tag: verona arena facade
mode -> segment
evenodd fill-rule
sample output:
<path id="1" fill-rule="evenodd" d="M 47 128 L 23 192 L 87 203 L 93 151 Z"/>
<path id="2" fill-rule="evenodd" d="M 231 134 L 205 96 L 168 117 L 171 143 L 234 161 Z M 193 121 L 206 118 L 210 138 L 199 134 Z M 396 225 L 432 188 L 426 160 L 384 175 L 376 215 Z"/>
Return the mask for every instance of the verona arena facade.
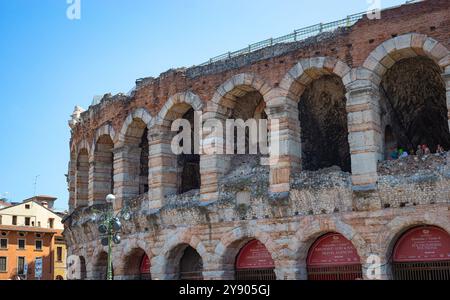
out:
<path id="1" fill-rule="evenodd" d="M 433 156 L 425 160 L 384 161 L 393 135 L 396 143 L 409 149 L 425 141 L 431 146 L 440 143 L 449 149 L 450 105 L 450 8 L 447 0 L 429 0 L 382 11 L 381 20 L 362 19 L 352 26 L 297 42 L 272 46 L 228 61 L 184 69 L 171 70 L 155 78 L 140 79 L 130 94 L 106 95 L 88 110 L 76 109 L 71 120 L 70 160 L 68 177 L 70 215 L 65 220 L 65 234 L 70 254 L 82 257 L 84 279 L 99 279 L 104 276 L 106 247 L 101 246 L 96 223 L 91 218 L 95 209 L 106 209 L 105 196 L 110 193 L 116 194 L 115 211 L 124 206 L 132 208 L 132 220 L 124 223 L 121 245 L 113 247 L 113 266 L 115 279 L 131 279 L 139 276 L 140 258 L 145 254 L 149 258 L 151 279 L 178 279 L 180 271 L 180 261 L 187 247 L 194 250 L 202 260 L 201 273 L 203 279 L 235 279 L 235 260 L 241 248 L 253 239 L 260 241 L 271 255 L 276 279 L 308 279 L 307 258 L 310 248 L 318 238 L 328 233 L 339 233 L 354 245 L 364 270 L 370 268 L 369 256 L 376 255 L 381 258 L 381 278 L 392 279 L 391 260 L 396 241 L 408 230 L 422 225 L 435 226 L 450 233 L 450 155 Z M 277 131 L 280 141 L 280 158 L 277 164 L 261 167 L 246 155 L 236 163 L 235 157 L 215 154 L 181 158 L 171 153 L 170 144 L 174 134 L 170 129 L 173 120 L 184 117 L 192 110 L 203 112 L 203 119 L 247 118 L 256 116 L 280 120 Z M 403 74 L 410 79 L 403 94 L 396 86 Z M 430 100 L 429 110 L 424 110 L 419 98 Z M 433 127 L 433 134 L 423 129 L 426 124 Z M 416 66 L 420 66 L 419 73 L 410 73 Z"/>

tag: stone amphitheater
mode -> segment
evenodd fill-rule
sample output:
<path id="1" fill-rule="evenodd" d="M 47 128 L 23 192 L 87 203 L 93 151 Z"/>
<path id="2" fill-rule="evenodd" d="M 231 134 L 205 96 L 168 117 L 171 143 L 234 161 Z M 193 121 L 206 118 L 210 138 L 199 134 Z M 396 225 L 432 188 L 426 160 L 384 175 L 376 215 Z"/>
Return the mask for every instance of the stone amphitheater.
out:
<path id="1" fill-rule="evenodd" d="M 294 42 L 277 44 L 243 55 L 195 67 L 170 70 L 155 78 L 139 79 L 130 94 L 105 95 L 85 110 L 77 106 L 70 121 L 71 133 L 68 178 L 70 215 L 64 219 L 69 255 L 79 258 L 79 279 L 105 279 L 108 249 L 102 245 L 95 216 L 99 211 L 131 209 L 131 220 L 123 222 L 122 243 L 112 248 L 114 279 L 202 279 L 206 280 L 239 279 L 427 279 L 450 278 L 450 153 L 444 153 L 390 160 L 390 151 L 400 146 L 414 154 L 418 145 L 427 143 L 433 154 L 439 145 L 450 150 L 450 9 L 448 0 L 428 0 L 383 10 L 380 19 L 361 18 L 355 24 Z M 256 155 L 173 154 L 170 145 L 175 133 L 171 131 L 172 122 L 180 117 L 192 121 L 193 111 L 201 111 L 204 119 L 258 119 L 279 120 L 279 127 L 270 131 L 280 139 L 280 156 L 277 163 L 266 166 L 259 164 Z M 114 203 L 106 203 L 108 193 L 116 196 Z"/>

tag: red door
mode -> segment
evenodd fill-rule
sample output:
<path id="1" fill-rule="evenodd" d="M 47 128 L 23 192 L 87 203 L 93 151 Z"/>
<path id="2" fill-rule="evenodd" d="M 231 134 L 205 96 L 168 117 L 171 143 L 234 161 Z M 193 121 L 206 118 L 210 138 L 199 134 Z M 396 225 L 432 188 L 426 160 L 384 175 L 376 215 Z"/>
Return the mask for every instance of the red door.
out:
<path id="1" fill-rule="evenodd" d="M 395 246 L 393 254 L 393 273 L 394 279 L 403 280 L 450 280 L 450 235 L 444 230 L 440 228 L 431 226 L 421 226 L 408 231 L 400 238 Z"/>
<path id="2" fill-rule="evenodd" d="M 252 240 L 243 247 L 240 251 L 237 257 L 236 262 L 236 276 L 235 276 L 237 280 L 276 280 L 276 276 L 274 271 L 275 265 L 270 253 L 264 245 L 260 241 L 256 240 Z"/>
<path id="3" fill-rule="evenodd" d="M 150 271 L 151 265 L 149 257 L 145 254 L 144 254 L 141 260 L 140 270 L 140 274 L 141 280 L 151 280 L 151 273 Z"/>
<path id="4" fill-rule="evenodd" d="M 310 280 L 349 280 L 362 279 L 362 268 L 359 256 L 356 249 L 351 242 L 339 233 L 329 233 L 319 238 L 310 249 L 307 260 L 308 278 Z"/>

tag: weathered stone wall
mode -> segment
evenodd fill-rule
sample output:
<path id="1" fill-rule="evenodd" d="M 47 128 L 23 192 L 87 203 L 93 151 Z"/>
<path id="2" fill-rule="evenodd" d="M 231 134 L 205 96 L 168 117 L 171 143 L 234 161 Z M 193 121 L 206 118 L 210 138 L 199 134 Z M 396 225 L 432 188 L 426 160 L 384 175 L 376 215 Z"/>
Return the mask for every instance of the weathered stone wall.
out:
<path id="1" fill-rule="evenodd" d="M 113 142 L 114 193 L 117 197 L 115 210 L 126 204 L 132 208 L 132 220 L 124 224 L 123 240 L 121 246 L 114 247 L 114 273 L 117 278 L 131 278 L 137 274 L 130 274 L 130 262 L 144 252 L 151 258 L 152 279 L 173 279 L 183 245 L 191 245 L 203 259 L 203 275 L 205 279 L 228 279 L 233 277 L 233 264 L 239 249 L 251 239 L 258 239 L 264 244 L 275 260 L 277 279 L 306 279 L 306 258 L 309 248 L 318 237 L 329 232 L 339 232 L 355 245 L 364 268 L 370 254 L 382 257 L 384 278 L 389 278 L 389 258 L 397 238 L 408 229 L 417 225 L 436 225 L 450 232 L 449 157 L 431 157 L 421 161 L 414 158 L 380 163 L 384 155 L 383 122 L 380 106 L 381 97 L 380 84 L 386 73 L 399 61 L 416 56 L 428 57 L 441 73 L 446 86 L 446 106 L 450 110 L 449 4 L 444 0 L 430 0 L 383 11 L 381 20 L 363 19 L 350 28 L 320 35 L 301 42 L 275 46 L 224 62 L 187 69 L 170 70 L 159 77 L 138 80 L 135 90 L 129 95 L 105 96 L 100 103 L 81 113 L 76 111 L 72 120 L 71 155 L 68 178 L 71 214 L 66 220 L 65 236 L 69 246 L 69 254 L 85 257 L 88 278 L 100 278 L 105 249 L 101 247 L 96 224 L 92 220 L 94 209 L 106 210 L 107 205 L 93 198 L 106 192 L 95 190 L 95 155 L 98 143 L 107 134 Z M 282 141 L 278 163 L 267 167 L 261 166 L 250 157 L 223 157 L 219 155 L 200 155 L 201 188 L 181 195 L 177 194 L 177 156 L 170 151 L 172 121 L 182 116 L 191 109 L 204 112 L 204 121 L 213 118 L 222 120 L 237 111 L 251 113 L 239 101 L 260 94 L 264 101 L 267 118 L 280 120 L 280 127 L 270 131 Z M 351 173 L 333 167 L 316 171 L 302 171 L 302 134 L 298 103 L 308 86 L 326 76 L 334 76 L 340 80 L 346 92 L 348 143 L 351 159 Z M 148 130 L 149 155 L 148 164 L 148 193 L 136 192 L 133 165 L 140 162 L 141 154 L 131 142 L 136 122 Z"/>

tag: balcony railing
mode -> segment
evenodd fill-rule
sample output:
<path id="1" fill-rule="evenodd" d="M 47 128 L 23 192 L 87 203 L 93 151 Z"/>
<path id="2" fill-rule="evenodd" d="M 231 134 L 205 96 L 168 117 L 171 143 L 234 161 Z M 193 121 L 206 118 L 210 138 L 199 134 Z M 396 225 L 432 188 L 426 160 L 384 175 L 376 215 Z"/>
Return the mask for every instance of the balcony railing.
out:
<path id="1" fill-rule="evenodd" d="M 292 33 L 276 38 L 272 38 L 252 44 L 242 49 L 233 52 L 229 52 L 212 58 L 208 61 L 199 66 L 205 66 L 216 62 L 228 60 L 236 57 L 254 52 L 264 48 L 284 43 L 289 43 L 301 41 L 324 32 L 330 32 L 340 28 L 345 28 L 353 25 L 364 16 L 368 13 L 366 12 L 348 16 L 344 19 L 327 23 L 321 23 L 296 30 Z"/>
<path id="2" fill-rule="evenodd" d="M 301 41 L 325 32 L 331 32 L 340 28 L 347 28 L 353 25 L 360 20 L 366 15 L 371 13 L 374 11 L 368 11 L 350 15 L 343 19 L 326 23 L 321 23 L 296 30 L 292 33 L 276 38 L 272 38 L 252 44 L 251 44 L 245 48 L 232 52 L 230 52 L 214 57 L 198 66 L 205 66 L 216 62 L 225 61 L 239 56 L 244 55 L 269 47 L 279 44 L 296 42 Z M 422 0 L 417 0 L 415 1 L 407 1 L 406 4 L 424 1 Z M 388 10 L 399 6 L 387 8 Z"/>

